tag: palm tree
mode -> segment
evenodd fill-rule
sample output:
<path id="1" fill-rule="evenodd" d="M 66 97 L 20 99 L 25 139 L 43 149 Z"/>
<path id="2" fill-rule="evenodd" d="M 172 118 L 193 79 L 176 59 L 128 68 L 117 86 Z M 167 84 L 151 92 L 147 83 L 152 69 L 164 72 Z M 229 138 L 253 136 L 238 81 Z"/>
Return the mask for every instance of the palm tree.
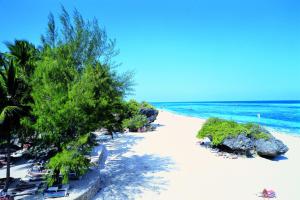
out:
<path id="1" fill-rule="evenodd" d="M 34 45 L 29 42 L 25 40 L 15 40 L 14 43 L 11 43 L 7 42 L 6 45 L 9 50 L 9 56 L 13 58 L 17 63 L 18 61 L 18 65 L 28 77 L 33 74 L 34 68 L 34 63 L 36 60 L 38 52 Z"/>
<path id="2" fill-rule="evenodd" d="M 3 55 L 1 55 L 0 60 L 1 65 L 0 68 L 0 128 L 0 138 L 6 140 L 7 145 L 6 152 L 7 162 L 6 183 L 3 191 L 7 191 L 9 185 L 10 175 L 10 167 L 11 141 L 13 132 L 18 128 L 20 122 L 20 118 L 25 115 L 28 111 L 28 107 L 22 104 L 21 101 L 22 91 L 20 91 L 20 88 L 23 88 L 22 85 L 23 82 L 16 76 L 16 70 L 13 59 L 9 61 L 5 59 Z"/>

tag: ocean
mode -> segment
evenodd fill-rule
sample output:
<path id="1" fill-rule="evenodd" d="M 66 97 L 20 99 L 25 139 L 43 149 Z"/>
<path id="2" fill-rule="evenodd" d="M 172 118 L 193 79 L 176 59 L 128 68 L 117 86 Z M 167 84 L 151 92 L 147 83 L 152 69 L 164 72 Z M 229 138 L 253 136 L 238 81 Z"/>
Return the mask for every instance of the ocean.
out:
<path id="1" fill-rule="evenodd" d="M 264 126 L 269 129 L 295 135 L 300 136 L 300 101 L 295 101 L 228 101 L 194 102 L 151 102 L 156 108 L 187 116 L 197 117 L 202 118 L 216 117 L 225 119 L 234 120 L 240 122 L 253 122 L 258 123 Z"/>

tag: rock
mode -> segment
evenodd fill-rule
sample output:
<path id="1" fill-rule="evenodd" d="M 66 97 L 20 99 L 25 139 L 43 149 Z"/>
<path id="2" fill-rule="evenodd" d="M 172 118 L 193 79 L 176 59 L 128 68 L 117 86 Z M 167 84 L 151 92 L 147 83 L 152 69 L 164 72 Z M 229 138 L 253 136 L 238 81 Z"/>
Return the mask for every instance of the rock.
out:
<path id="1" fill-rule="evenodd" d="M 209 146 L 211 146 L 211 142 L 210 138 L 206 137 L 204 138 L 202 138 L 204 139 L 200 141 L 200 145 L 208 147 Z"/>
<path id="2" fill-rule="evenodd" d="M 151 123 L 155 121 L 158 114 L 158 110 L 153 109 L 149 108 L 143 108 L 141 109 L 140 110 L 140 114 L 142 114 L 146 116 L 148 120 L 148 123 Z"/>
<path id="3" fill-rule="evenodd" d="M 150 123 L 147 127 L 146 125 L 146 132 L 153 131 L 157 130 L 156 129 L 156 126 L 155 126 L 151 124 Z"/>
<path id="4" fill-rule="evenodd" d="M 253 126 L 248 133 L 241 132 L 235 137 L 232 135 L 228 134 L 227 138 L 224 139 L 220 144 L 216 145 L 208 142 L 213 140 L 213 136 L 210 136 L 204 140 L 200 141 L 200 145 L 201 144 L 206 147 L 205 143 L 209 144 L 211 148 L 217 148 L 221 152 L 225 152 L 234 153 L 240 155 L 244 155 L 247 157 L 252 157 L 258 155 L 264 157 L 275 158 L 273 157 L 279 156 L 286 153 L 289 149 L 282 141 L 275 138 L 269 131 L 262 127 L 258 126 Z"/>
<path id="5" fill-rule="evenodd" d="M 275 157 L 279 155 L 281 155 L 285 153 L 289 150 L 287 146 L 281 141 L 273 137 L 272 138 L 265 140 L 267 139 L 259 139 L 255 141 L 255 146 L 257 154 L 261 156 L 271 157 Z"/>
<path id="6" fill-rule="evenodd" d="M 222 145 L 223 145 L 229 148 L 230 150 L 238 152 L 252 152 L 250 151 L 254 148 L 254 144 L 253 140 L 252 140 L 243 134 L 241 134 L 234 138 L 227 138 L 223 140 Z"/>

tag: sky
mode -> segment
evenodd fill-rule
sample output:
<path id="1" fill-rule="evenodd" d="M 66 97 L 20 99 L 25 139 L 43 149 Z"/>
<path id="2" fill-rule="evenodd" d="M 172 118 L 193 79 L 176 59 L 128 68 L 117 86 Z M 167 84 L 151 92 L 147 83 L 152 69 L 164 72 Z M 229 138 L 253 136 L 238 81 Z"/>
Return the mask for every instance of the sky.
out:
<path id="1" fill-rule="evenodd" d="M 173 0 L 80 0 L 57 1 L 53 0 L 8 0 L 0 0 L 0 51 L 6 51 L 4 42 L 16 39 L 26 39 L 37 45 L 40 43 L 40 35 L 45 32 L 49 11 L 56 16 L 60 13 L 62 4 L 70 13 L 75 7 L 87 19 L 97 18 L 101 26 L 106 29 L 109 37 L 117 39 L 117 47 L 121 52 L 114 60 L 123 64 L 119 67 L 120 71 L 134 70 L 135 94 L 127 98 L 150 101 L 195 101 L 252 100 L 300 100 L 300 1 L 294 0 L 209 0 L 205 1 L 187 0 L 183 1 Z"/>

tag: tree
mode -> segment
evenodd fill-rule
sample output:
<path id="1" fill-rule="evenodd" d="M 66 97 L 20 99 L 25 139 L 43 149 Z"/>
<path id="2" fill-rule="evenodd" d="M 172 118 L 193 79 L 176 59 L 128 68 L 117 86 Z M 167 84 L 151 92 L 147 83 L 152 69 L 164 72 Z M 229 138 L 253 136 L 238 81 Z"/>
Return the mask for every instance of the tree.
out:
<path id="1" fill-rule="evenodd" d="M 7 160 L 6 185 L 5 183 L 4 191 L 8 191 L 7 190 L 9 186 L 10 174 L 10 156 L 11 152 L 10 147 L 13 133 L 16 131 L 20 123 L 20 118 L 28 113 L 28 106 L 22 104 L 22 90 L 21 90 L 23 82 L 17 77 L 16 68 L 13 60 L 6 61 L 4 57 L 1 58 L 0 75 L 1 75 L 0 82 L 0 97 L 1 101 L 0 106 L 1 104 L 0 111 L 1 111 L 0 118 L 0 127 L 1 139 L 6 140 L 7 146 L 6 154 Z"/>
<path id="2" fill-rule="evenodd" d="M 6 45 L 9 50 L 9 54 L 6 54 L 17 62 L 19 67 L 22 71 L 22 72 L 26 77 L 25 76 L 25 81 L 29 81 L 28 79 L 32 74 L 34 70 L 36 61 L 38 56 L 38 51 L 33 44 L 25 40 L 15 40 L 14 43 L 7 42 Z"/>
<path id="3" fill-rule="evenodd" d="M 76 137 L 76 134 L 74 129 L 75 123 L 72 122 L 72 116 L 70 112 L 72 109 L 68 104 L 68 96 L 69 90 L 78 78 L 79 74 L 70 63 L 70 60 L 65 57 L 62 49 L 48 49 L 41 54 L 41 59 L 38 63 L 32 79 L 32 95 L 34 102 L 32 106 L 32 114 L 35 116 L 36 120 L 33 126 L 36 131 L 41 135 L 46 147 L 52 144 L 60 150 L 62 149 L 62 145 L 70 139 Z M 72 108 L 76 110 L 76 106 Z"/>
<path id="4" fill-rule="evenodd" d="M 90 21 L 84 19 L 76 9 L 71 17 L 63 7 L 62 12 L 60 16 L 61 30 L 57 30 L 54 18 L 52 14 L 49 15 L 48 29 L 46 33 L 42 38 L 43 45 L 40 57 L 32 80 L 33 90 L 32 95 L 34 100 L 33 111 L 33 115 L 36 116 L 35 130 L 41 134 L 47 144 L 51 143 L 61 150 L 61 146 L 73 138 L 94 130 L 100 127 L 105 127 L 111 132 L 121 127 L 121 122 L 118 118 L 120 108 L 124 97 L 131 88 L 132 84 L 131 79 L 132 73 L 118 74 L 114 69 L 112 57 L 119 52 L 115 49 L 115 42 L 107 37 L 105 30 L 100 28 L 96 20 Z"/>
<path id="5" fill-rule="evenodd" d="M 124 100 L 125 96 L 132 92 L 132 73 L 128 72 L 121 74 L 116 71 L 117 65 L 112 58 L 120 52 L 115 48 L 115 40 L 108 38 L 106 31 L 98 25 L 97 20 L 85 20 L 76 9 L 71 16 L 62 6 L 62 11 L 59 17 L 61 26 L 57 26 L 54 16 L 50 13 L 46 34 L 41 36 L 42 46 L 38 49 L 31 43 L 25 40 L 16 40 L 12 43 L 6 43 L 9 52 L 0 54 L 0 138 L 7 142 L 7 178 L 5 191 L 8 187 L 10 174 L 10 144 L 17 138 L 23 141 L 34 136 L 39 136 L 43 148 L 54 146 L 58 150 L 56 155 L 50 159 L 49 168 L 53 169 L 57 182 L 59 173 L 64 174 L 64 181 L 67 181 L 68 172 L 72 170 L 81 174 L 86 171 L 89 165 L 84 155 L 86 152 L 80 151 L 76 148 L 70 149 L 66 147 L 73 142 L 85 145 L 84 135 L 88 134 L 98 128 L 106 128 L 111 134 L 115 131 L 122 129 L 122 121 L 127 115 L 125 111 L 127 105 Z M 57 27 L 61 27 L 60 31 Z"/>
<path id="6" fill-rule="evenodd" d="M 116 48 L 115 50 L 116 41 L 112 39 L 108 38 L 106 31 L 100 27 L 96 19 L 91 20 L 84 20 L 80 13 L 75 9 L 71 17 L 64 7 L 62 7 L 62 11 L 59 17 L 62 28 L 58 32 L 54 17 L 52 13 L 49 14 L 48 21 L 48 25 L 47 29 L 46 34 L 41 36 L 42 44 L 42 49 L 53 48 L 64 45 L 68 50 L 68 54 L 72 59 L 73 63 L 79 71 L 83 69 L 86 64 L 96 64 L 98 61 L 105 65 L 112 65 L 113 63 L 112 58 L 120 52 Z"/>
<path id="7" fill-rule="evenodd" d="M 31 94 L 32 90 L 31 81 L 32 75 L 35 69 L 37 60 L 39 59 L 39 52 L 32 43 L 26 40 L 14 40 L 14 42 L 5 42 L 9 52 L 4 54 L 6 58 L 14 61 L 18 79 L 19 84 L 18 89 L 21 93 L 20 98 L 20 102 L 30 108 L 30 104 L 33 104 L 33 100 Z M 26 141 L 30 138 L 31 140 L 34 133 L 32 126 L 31 126 L 34 120 L 34 116 L 30 115 L 30 113 L 26 113 L 28 114 L 20 119 L 20 124 L 22 127 L 15 131 L 18 135 L 18 140 L 22 143 Z"/>
<path id="8" fill-rule="evenodd" d="M 66 183 L 68 172 L 72 170 L 76 171 L 80 174 L 84 172 L 88 166 L 83 152 L 73 149 L 67 149 L 66 146 L 72 142 L 79 140 L 84 134 L 89 133 L 99 128 L 106 128 L 111 134 L 115 131 L 122 129 L 122 122 L 124 118 L 124 98 L 128 93 L 132 91 L 132 73 L 119 74 L 116 70 L 117 64 L 113 61 L 113 57 L 119 53 L 115 48 L 115 40 L 109 39 L 105 30 L 99 27 L 97 20 L 85 20 L 76 9 L 71 17 L 63 7 L 60 17 L 60 26 L 56 26 L 56 22 L 54 16 L 50 13 L 46 34 L 41 36 L 42 44 L 38 51 L 28 42 L 15 41 L 15 44 L 10 44 L 9 48 L 11 52 L 10 56 L 18 66 L 19 71 L 26 72 L 24 76 L 25 83 L 28 83 L 29 89 L 24 88 L 23 92 L 29 91 L 27 101 L 30 102 L 31 110 L 31 116 L 23 118 L 20 123 L 29 129 L 33 128 L 35 133 L 41 138 L 40 142 L 42 148 L 47 148 L 52 147 L 57 150 L 57 154 L 51 158 L 48 167 L 53 170 L 54 175 L 50 179 L 49 183 L 58 182 L 58 175 L 62 172 Z M 61 27 L 60 31 L 57 27 Z"/>
<path id="9" fill-rule="evenodd" d="M 65 145 L 63 150 L 50 159 L 47 167 L 52 170 L 52 173 L 48 175 L 47 179 L 50 186 L 55 184 L 66 183 L 69 181 L 69 176 L 70 172 L 75 173 L 78 177 L 86 173 L 88 169 L 91 165 L 89 159 L 83 156 L 89 152 L 91 147 L 95 143 L 91 141 L 92 137 L 92 134 L 85 134 L 80 137 L 76 140 L 69 143 Z M 60 173 L 62 176 L 62 180 L 60 180 Z"/>

